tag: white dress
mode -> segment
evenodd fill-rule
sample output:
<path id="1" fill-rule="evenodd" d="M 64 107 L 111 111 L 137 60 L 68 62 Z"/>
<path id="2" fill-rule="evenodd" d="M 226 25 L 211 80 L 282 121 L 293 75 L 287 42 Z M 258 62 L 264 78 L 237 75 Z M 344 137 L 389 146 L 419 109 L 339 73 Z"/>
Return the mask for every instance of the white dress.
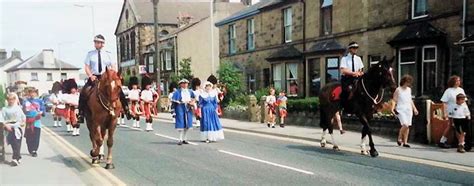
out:
<path id="1" fill-rule="evenodd" d="M 398 117 L 401 124 L 401 125 L 410 126 L 412 125 L 413 110 L 412 105 L 412 101 L 411 88 L 408 87 L 405 89 L 398 87 L 396 91 L 398 91 L 398 97 L 396 105 L 396 110 L 398 113 L 397 117 Z"/>

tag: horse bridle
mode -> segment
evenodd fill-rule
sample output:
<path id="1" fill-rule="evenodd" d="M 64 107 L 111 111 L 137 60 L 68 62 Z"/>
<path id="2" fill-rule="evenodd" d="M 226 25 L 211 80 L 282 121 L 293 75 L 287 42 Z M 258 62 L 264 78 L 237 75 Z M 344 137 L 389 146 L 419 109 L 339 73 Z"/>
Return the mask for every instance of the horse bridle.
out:
<path id="1" fill-rule="evenodd" d="M 105 103 L 104 100 L 103 96 L 100 90 L 100 80 L 98 83 L 97 91 L 98 91 L 97 95 L 100 103 L 102 107 L 109 111 L 112 116 L 115 116 L 114 108 L 109 106 L 106 105 L 110 105 L 110 103 L 108 104 Z"/>
<path id="2" fill-rule="evenodd" d="M 364 79 L 365 78 L 361 78 L 362 80 L 362 82 L 361 83 L 365 93 L 374 103 L 374 104 L 378 104 L 383 100 L 384 90 L 385 89 L 382 89 L 382 93 L 379 99 L 379 94 L 377 93 L 376 97 L 374 98 L 369 94 L 365 86 Z M 378 98 L 379 100 L 377 101 Z"/>

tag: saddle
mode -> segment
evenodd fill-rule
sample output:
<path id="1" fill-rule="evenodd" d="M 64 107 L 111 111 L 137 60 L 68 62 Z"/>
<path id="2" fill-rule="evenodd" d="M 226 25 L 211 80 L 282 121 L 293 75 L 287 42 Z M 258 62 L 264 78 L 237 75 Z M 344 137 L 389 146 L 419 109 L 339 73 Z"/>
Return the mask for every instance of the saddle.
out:
<path id="1" fill-rule="evenodd" d="M 353 84 L 348 86 L 345 91 L 344 89 L 343 91 L 342 85 L 338 85 L 337 87 L 332 90 L 330 98 L 330 101 L 334 102 L 339 101 L 341 101 L 341 95 L 343 92 L 344 91 L 349 94 L 348 95 L 346 101 L 348 101 L 352 99 L 354 95 L 354 91 L 352 90 L 355 90 L 357 86 L 358 82 L 358 80 L 355 80 Z"/>

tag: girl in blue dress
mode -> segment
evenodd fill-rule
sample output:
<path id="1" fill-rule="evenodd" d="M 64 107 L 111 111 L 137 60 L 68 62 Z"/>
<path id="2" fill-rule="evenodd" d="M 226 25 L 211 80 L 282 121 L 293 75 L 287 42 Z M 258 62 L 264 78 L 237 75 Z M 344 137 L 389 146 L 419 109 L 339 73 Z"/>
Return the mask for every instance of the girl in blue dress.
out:
<path id="1" fill-rule="evenodd" d="M 213 85 L 209 82 L 205 82 L 205 91 L 200 94 L 199 99 L 199 103 L 201 110 L 201 137 L 206 143 L 219 141 L 224 139 L 223 130 L 218 116 L 217 109 L 218 102 L 217 97 L 217 92 L 213 90 Z"/>

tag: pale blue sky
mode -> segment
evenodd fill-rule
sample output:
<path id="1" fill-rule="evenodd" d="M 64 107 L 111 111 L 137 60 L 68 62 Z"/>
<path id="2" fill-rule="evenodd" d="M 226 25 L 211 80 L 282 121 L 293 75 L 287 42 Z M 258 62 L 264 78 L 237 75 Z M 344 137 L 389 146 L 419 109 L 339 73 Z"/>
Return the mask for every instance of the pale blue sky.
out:
<path id="1" fill-rule="evenodd" d="M 92 17 L 90 8 L 82 8 L 74 6 L 74 4 L 91 5 L 94 7 L 95 19 L 95 30 L 96 34 L 102 33 L 106 39 L 106 44 L 105 49 L 113 53 L 113 59 L 116 60 L 116 45 L 114 33 L 121 9 L 123 0 L 82 0 L 84 1 L 72 0 L 0 0 L 0 48 L 6 49 L 9 57 L 12 49 L 20 50 L 24 59 L 29 57 L 38 53 L 43 49 L 50 48 L 54 49 L 56 57 L 60 56 L 61 59 L 65 61 L 81 68 L 83 67 L 83 61 L 88 51 L 93 49 Z M 60 54 L 58 54 L 58 43 L 64 43 L 60 45 Z"/>

